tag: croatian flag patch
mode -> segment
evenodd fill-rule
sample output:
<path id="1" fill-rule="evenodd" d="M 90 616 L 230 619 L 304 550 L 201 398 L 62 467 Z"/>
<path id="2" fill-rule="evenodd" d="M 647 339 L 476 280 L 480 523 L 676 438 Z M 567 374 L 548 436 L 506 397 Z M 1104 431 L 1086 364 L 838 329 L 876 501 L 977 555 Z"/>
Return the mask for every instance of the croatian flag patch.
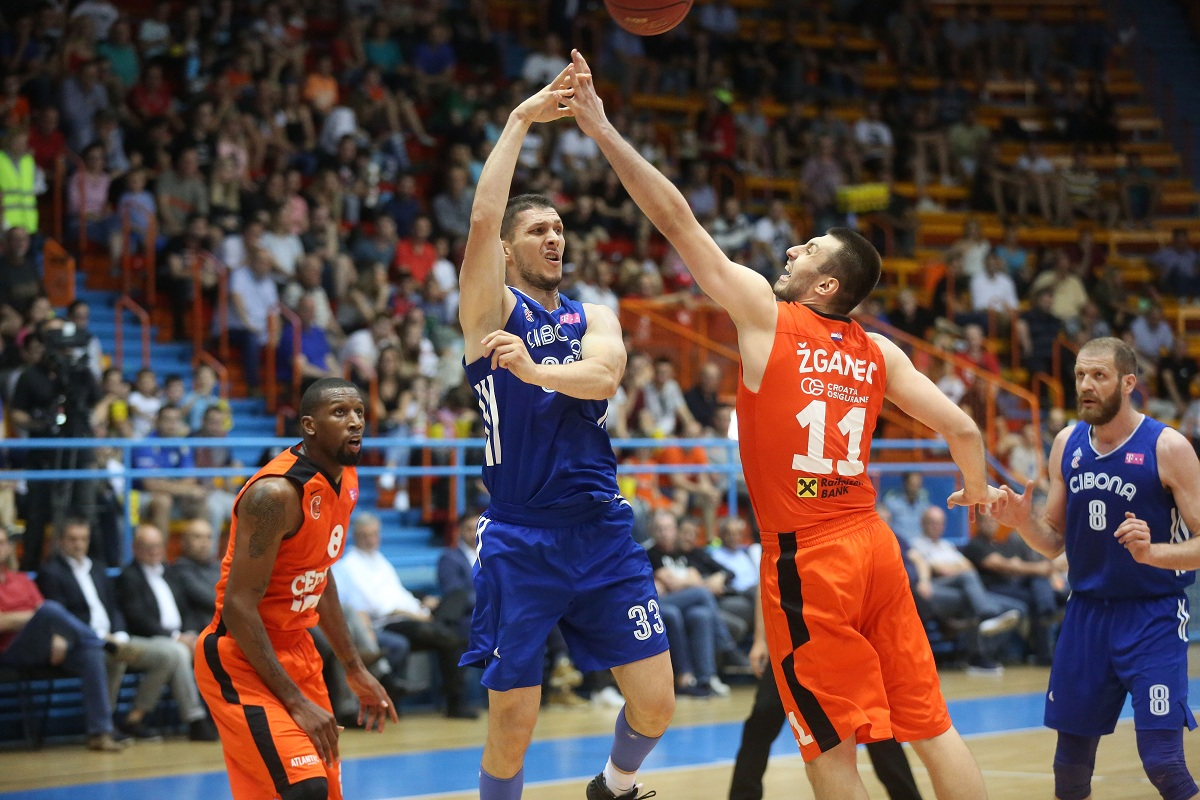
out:
<path id="1" fill-rule="evenodd" d="M 843 338 L 843 334 L 840 332 L 831 332 L 830 336 L 832 340 L 840 342 Z"/>
<path id="2" fill-rule="evenodd" d="M 1143 453 L 1133 453 L 1131 452 L 1126 454 L 1125 459 L 1125 463 L 1129 465 L 1143 465 L 1145 457 Z"/>
<path id="3" fill-rule="evenodd" d="M 358 490 L 354 488 L 349 490 L 349 495 L 352 502 L 356 502 L 358 495 Z"/>
<path id="4" fill-rule="evenodd" d="M 534 316 L 530 308 L 526 305 L 524 308 L 524 315 L 528 322 L 534 322 Z"/>
<path id="5" fill-rule="evenodd" d="M 580 314 L 576 312 L 571 312 L 569 313 L 565 313 L 561 315 L 559 320 L 560 324 L 577 324 L 581 322 Z"/>

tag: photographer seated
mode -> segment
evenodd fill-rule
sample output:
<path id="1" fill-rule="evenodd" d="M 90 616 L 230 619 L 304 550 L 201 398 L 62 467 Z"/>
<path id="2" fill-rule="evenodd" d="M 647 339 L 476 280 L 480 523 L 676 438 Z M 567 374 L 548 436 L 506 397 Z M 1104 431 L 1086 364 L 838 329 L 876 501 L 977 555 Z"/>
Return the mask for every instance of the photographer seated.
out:
<path id="1" fill-rule="evenodd" d="M 168 531 L 173 515 L 188 519 L 207 516 L 206 502 L 208 490 L 197 477 L 143 478 L 134 485 L 142 491 L 142 518 L 162 531 Z M 133 467 L 139 469 L 155 469 L 171 475 L 176 470 L 195 468 L 195 459 L 191 448 L 175 446 L 146 446 L 134 449 L 132 456 Z M 172 405 L 166 405 L 159 409 L 155 419 L 155 431 L 144 440 L 149 445 L 156 439 L 183 438 L 189 435 L 182 408 Z"/>
<path id="2" fill-rule="evenodd" d="M 52 438 L 91 437 L 93 428 L 103 423 L 107 408 L 99 409 L 100 389 L 87 364 L 73 357 L 73 349 L 87 345 L 87 335 L 76 331 L 74 324 L 51 318 L 25 336 L 23 357 L 28 365 L 17 379 L 10 403 L 11 420 L 16 428 L 31 438 Z M 27 493 L 26 523 L 20 567 L 26 571 L 36 571 L 42 559 L 45 528 L 58 513 L 63 514 L 69 509 L 90 514 L 95 505 L 93 481 L 40 481 L 30 481 Z M 30 450 L 25 465 L 31 469 L 91 468 L 92 454 L 87 450 Z M 100 553 L 102 543 L 96 540 L 93 552 Z"/>

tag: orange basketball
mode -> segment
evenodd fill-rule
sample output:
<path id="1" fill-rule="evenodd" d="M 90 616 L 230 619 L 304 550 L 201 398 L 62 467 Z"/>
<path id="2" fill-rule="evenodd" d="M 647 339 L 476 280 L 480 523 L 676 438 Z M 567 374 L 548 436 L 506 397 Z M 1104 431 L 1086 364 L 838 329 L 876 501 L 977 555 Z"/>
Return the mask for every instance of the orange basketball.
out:
<path id="1" fill-rule="evenodd" d="M 691 8 L 693 0 L 605 0 L 606 8 L 619 26 L 632 33 L 644 36 L 658 35 L 669 31 L 681 22 Z"/>

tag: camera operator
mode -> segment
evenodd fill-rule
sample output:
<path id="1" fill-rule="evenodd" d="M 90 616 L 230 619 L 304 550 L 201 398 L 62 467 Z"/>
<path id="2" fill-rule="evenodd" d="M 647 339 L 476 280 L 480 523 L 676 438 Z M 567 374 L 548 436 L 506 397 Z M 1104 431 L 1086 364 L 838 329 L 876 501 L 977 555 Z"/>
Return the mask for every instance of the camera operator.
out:
<path id="1" fill-rule="evenodd" d="M 11 401 L 11 418 L 15 427 L 31 438 L 59 438 L 92 437 L 93 426 L 104 422 L 93 418 L 101 396 L 98 384 L 85 363 L 73 356 L 72 349 L 87 345 L 86 334 L 80 335 L 73 323 L 51 318 L 26 337 L 35 337 L 33 344 L 42 344 L 41 355 L 22 372 L 16 383 Z M 26 521 L 21 570 L 35 570 L 41 562 L 46 524 L 61 522 L 70 508 L 77 515 L 93 512 L 95 482 L 90 480 L 34 480 L 28 482 Z M 79 449 L 46 449 L 29 451 L 25 463 L 29 469 L 86 469 L 92 465 L 92 451 Z M 103 546 L 97 536 L 92 545 L 98 555 Z"/>

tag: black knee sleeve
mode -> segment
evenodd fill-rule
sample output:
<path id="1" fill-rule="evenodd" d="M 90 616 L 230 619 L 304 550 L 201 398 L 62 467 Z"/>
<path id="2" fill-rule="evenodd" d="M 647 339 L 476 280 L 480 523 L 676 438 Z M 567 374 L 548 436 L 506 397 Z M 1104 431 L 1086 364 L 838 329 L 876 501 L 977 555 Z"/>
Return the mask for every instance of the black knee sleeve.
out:
<path id="1" fill-rule="evenodd" d="M 1147 776 L 1164 800 L 1186 800 L 1195 796 L 1197 792 L 1197 785 L 1187 769 L 1184 753 L 1182 729 L 1169 730 L 1140 730 L 1136 732 L 1139 754 Z"/>
<path id="2" fill-rule="evenodd" d="M 327 777 L 313 777 L 293 784 L 281 793 L 282 800 L 328 800 L 329 792 Z"/>
<path id="3" fill-rule="evenodd" d="M 1090 785 L 1094 770 L 1096 750 L 1099 742 L 1099 737 L 1085 737 L 1060 732 L 1053 765 L 1055 780 L 1055 796 L 1061 800 L 1083 800 L 1091 794 Z"/>

